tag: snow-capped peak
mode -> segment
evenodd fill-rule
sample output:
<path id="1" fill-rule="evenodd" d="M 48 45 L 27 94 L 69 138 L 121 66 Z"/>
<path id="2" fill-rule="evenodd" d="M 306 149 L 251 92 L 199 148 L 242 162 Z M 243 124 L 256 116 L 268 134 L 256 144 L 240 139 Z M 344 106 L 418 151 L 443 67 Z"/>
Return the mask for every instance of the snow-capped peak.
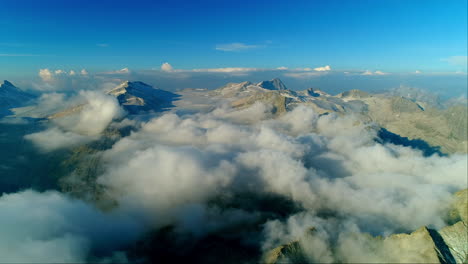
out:
<path id="1" fill-rule="evenodd" d="M 276 78 L 269 81 L 262 81 L 256 85 L 260 87 L 269 90 L 279 90 L 279 91 L 283 90 L 287 90 L 287 88 L 284 84 L 279 78 Z"/>

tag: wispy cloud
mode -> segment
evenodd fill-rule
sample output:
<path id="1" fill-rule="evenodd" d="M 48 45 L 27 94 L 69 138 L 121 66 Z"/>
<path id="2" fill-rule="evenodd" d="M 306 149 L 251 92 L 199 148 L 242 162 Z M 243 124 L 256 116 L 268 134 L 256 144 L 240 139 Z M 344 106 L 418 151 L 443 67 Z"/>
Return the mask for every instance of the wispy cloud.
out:
<path id="1" fill-rule="evenodd" d="M 453 65 L 458 66 L 462 66 L 467 67 L 468 63 L 468 56 L 452 56 L 450 57 L 441 59 L 441 61 L 445 61 Z"/>
<path id="2" fill-rule="evenodd" d="M 0 53 L 0 57 L 28 57 L 37 56 L 41 56 L 43 55 L 33 54 L 16 54 L 4 53 Z"/>
<path id="3" fill-rule="evenodd" d="M 26 44 L 18 43 L 2 42 L 0 42 L 0 46 L 7 47 L 24 47 L 25 45 Z"/>
<path id="4" fill-rule="evenodd" d="M 95 44 L 99 47 L 105 48 L 110 46 L 108 45 L 110 44 L 103 43 L 98 43 L 100 44 Z"/>
<path id="5" fill-rule="evenodd" d="M 205 72 L 224 73 L 228 73 L 243 72 L 262 71 L 266 69 L 257 68 L 253 68 L 235 67 L 227 67 L 225 68 L 213 68 L 197 69 L 190 70 L 193 72 Z"/>
<path id="6" fill-rule="evenodd" d="M 254 49 L 261 48 L 265 47 L 265 45 L 253 45 L 237 42 L 235 43 L 219 44 L 214 48 L 217 50 L 230 52 L 237 51 L 241 51 Z"/>
<path id="7" fill-rule="evenodd" d="M 308 68 L 298 68 L 294 69 L 289 72 L 285 73 L 284 76 L 301 79 L 302 78 L 307 78 L 320 76 L 326 74 L 330 71 L 331 71 L 331 67 L 328 65 L 320 67 L 312 68 L 306 67 Z"/>
<path id="8" fill-rule="evenodd" d="M 284 76 L 295 78 L 299 78 L 300 79 L 314 77 L 320 76 L 326 74 L 326 72 L 312 71 L 307 71 L 303 72 L 289 72 L 284 74 Z"/>
<path id="9" fill-rule="evenodd" d="M 106 75 L 121 74 L 130 74 L 131 72 L 132 71 L 128 68 L 126 67 L 124 68 L 123 68 L 119 70 L 108 71 L 106 72 L 102 72 L 100 73 Z"/>
<path id="10" fill-rule="evenodd" d="M 362 73 L 360 74 L 363 75 L 371 76 L 374 75 L 387 75 L 390 73 L 386 73 L 381 71 L 375 71 L 373 72 L 369 70 L 367 70 Z"/>
<path id="11" fill-rule="evenodd" d="M 177 69 L 173 68 L 173 66 L 167 62 L 166 62 L 161 65 L 160 70 L 165 72 L 180 73 L 186 73 L 190 72 L 205 73 L 203 72 L 210 73 L 241 73 L 259 71 L 263 71 L 270 70 L 272 69 L 257 68 L 235 67 L 213 68 L 209 68 L 187 69 Z"/>

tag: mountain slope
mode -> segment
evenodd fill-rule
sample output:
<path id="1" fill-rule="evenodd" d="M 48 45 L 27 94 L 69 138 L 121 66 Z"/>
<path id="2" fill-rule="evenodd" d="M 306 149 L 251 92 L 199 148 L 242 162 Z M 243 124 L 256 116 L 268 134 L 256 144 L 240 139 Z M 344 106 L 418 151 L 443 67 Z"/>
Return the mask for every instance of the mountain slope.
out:
<path id="1" fill-rule="evenodd" d="M 149 85 L 139 81 L 135 82 L 126 81 L 108 92 L 107 93 L 116 97 L 118 101 L 128 113 L 132 114 L 136 114 L 142 111 L 159 111 L 173 106 L 172 102 L 177 99 L 179 95 L 165 90 L 154 88 Z"/>
<path id="2" fill-rule="evenodd" d="M 34 96 L 21 90 L 8 81 L 6 79 L 0 87 L 0 116 L 7 115 L 11 113 L 9 110 L 10 108 L 17 107 L 24 105 L 30 101 L 35 98 Z"/>

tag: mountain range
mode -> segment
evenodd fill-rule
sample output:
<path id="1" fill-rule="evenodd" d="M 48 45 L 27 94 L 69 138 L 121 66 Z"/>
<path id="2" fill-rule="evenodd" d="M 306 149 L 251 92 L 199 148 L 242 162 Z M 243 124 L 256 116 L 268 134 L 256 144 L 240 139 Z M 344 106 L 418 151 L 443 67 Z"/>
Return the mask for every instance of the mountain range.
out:
<path id="1" fill-rule="evenodd" d="M 296 91 L 288 89 L 280 79 L 276 79 L 254 83 L 249 82 L 229 83 L 215 90 L 184 90 L 176 93 L 156 88 L 139 81 L 125 81 L 106 93 L 116 97 L 120 105 L 126 110 L 128 114 L 135 115 L 143 113 L 164 111 L 172 109 L 180 109 L 185 105 L 189 105 L 196 101 L 198 106 L 205 104 L 207 110 L 223 101 L 228 102 L 232 107 L 242 109 L 250 106 L 256 102 L 261 102 L 272 106 L 272 114 L 280 115 L 301 104 L 307 105 L 320 114 L 335 113 L 341 115 L 351 114 L 357 116 L 365 122 L 372 122 L 379 126 L 383 129 L 382 136 L 388 136 L 386 140 L 398 139 L 395 142 L 405 142 L 409 146 L 420 148 L 429 155 L 433 153 L 467 153 L 468 146 L 467 131 L 468 112 L 466 105 L 453 105 L 445 109 L 434 106 L 427 102 L 418 101 L 400 96 L 385 94 L 372 94 L 358 90 L 351 90 L 335 95 L 331 95 L 318 89 L 311 88 L 303 91 Z M 34 96 L 19 89 L 6 80 L 0 89 L 0 111 L 5 115 L 15 112 L 22 116 L 47 117 L 56 118 L 79 112 L 83 105 L 78 105 L 52 113 L 39 113 L 33 108 L 26 107 L 21 110 L 11 109 L 33 102 Z"/>

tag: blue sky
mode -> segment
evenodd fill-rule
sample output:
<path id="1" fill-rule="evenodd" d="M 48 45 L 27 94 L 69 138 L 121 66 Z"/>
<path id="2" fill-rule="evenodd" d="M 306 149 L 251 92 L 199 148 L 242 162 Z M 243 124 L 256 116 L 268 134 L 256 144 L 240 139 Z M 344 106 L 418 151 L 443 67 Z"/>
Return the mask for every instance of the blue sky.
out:
<path id="1" fill-rule="evenodd" d="M 300 1 L 183 1 L 179 0 L 155 1 L 42 1 L 2 0 L 0 4 L 0 75 L 36 73 L 41 68 L 87 69 L 93 71 L 113 70 L 128 67 L 135 70 L 157 68 L 166 61 L 178 69 L 234 67 L 276 68 L 283 65 L 288 68 L 330 66 L 334 69 L 397 72 L 431 71 L 436 72 L 466 71 L 467 41 L 467 0 L 434 1 L 362 0 Z"/>

